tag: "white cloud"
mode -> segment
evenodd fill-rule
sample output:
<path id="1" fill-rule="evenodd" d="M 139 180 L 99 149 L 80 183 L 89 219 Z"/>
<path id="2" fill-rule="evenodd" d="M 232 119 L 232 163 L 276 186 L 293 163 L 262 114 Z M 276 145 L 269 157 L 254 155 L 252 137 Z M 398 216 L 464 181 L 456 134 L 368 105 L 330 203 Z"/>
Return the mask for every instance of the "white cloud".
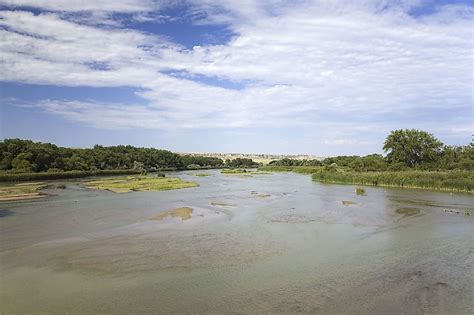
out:
<path id="1" fill-rule="evenodd" d="M 0 4 L 12 7 L 32 7 L 52 11 L 100 11 L 123 12 L 128 12 L 147 11 L 156 7 L 154 1 L 148 0 L 122 0 L 118 1 L 114 0 L 103 0 L 99 1 L 95 0 L 20 0 L 1 0 Z"/>
<path id="2" fill-rule="evenodd" d="M 186 49 L 164 37 L 141 33 L 133 30 L 82 25 L 60 13 L 45 13 L 37 15 L 22 11 L 0 11 L 0 50 L 2 57 L 0 78 L 5 81 L 72 86 L 129 86 L 141 89 L 137 94 L 150 102 L 147 106 L 90 102 L 44 100 L 37 105 L 46 111 L 101 128 L 155 128 L 164 129 L 181 128 L 288 126 L 311 126 L 325 129 L 324 134 L 332 133 L 335 141 L 350 139 L 354 131 L 370 133 L 359 128 L 388 131 L 399 126 L 423 126 L 432 131 L 441 128 L 438 121 L 417 120 L 415 116 L 409 121 L 390 121 L 390 114 L 456 107 L 472 107 L 473 71 L 472 7 L 454 6 L 440 7 L 438 13 L 414 18 L 407 11 L 418 5 L 421 1 L 279 1 L 192 1 L 190 9 L 191 15 L 201 23 L 224 23 L 238 35 L 228 43 Z M 150 10 L 150 1 L 110 2 L 101 3 L 101 10 L 126 12 Z M 249 82 L 240 90 L 221 88 L 192 80 L 195 75 L 238 82 Z M 75 2 L 35 1 L 37 7 L 54 11 L 79 11 Z M 164 70 L 185 71 L 189 76 L 178 77 L 162 74 Z M 95 2 L 85 2 L 84 9 L 97 10 Z M 463 121 L 458 130 L 472 130 L 472 125 Z M 14 1 L 18 5 L 32 4 L 26 1 Z M 97 64 L 105 66 L 106 71 L 94 68 Z"/>

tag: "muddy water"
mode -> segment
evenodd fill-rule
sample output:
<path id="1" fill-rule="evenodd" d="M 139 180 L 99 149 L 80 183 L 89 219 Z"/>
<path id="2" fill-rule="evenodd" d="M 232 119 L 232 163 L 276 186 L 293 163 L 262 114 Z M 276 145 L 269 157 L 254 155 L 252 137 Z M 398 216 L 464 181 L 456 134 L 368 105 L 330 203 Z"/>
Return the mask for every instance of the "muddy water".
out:
<path id="1" fill-rule="evenodd" d="M 464 216 L 464 210 L 474 211 L 474 196 L 417 190 L 366 188 L 366 196 L 357 196 L 353 185 L 323 185 L 311 181 L 309 176 L 286 173 L 269 174 L 247 177 L 222 175 L 215 171 L 209 171 L 213 176 L 197 177 L 191 172 L 178 173 L 178 177 L 199 182 L 200 187 L 166 192 L 136 192 L 121 194 L 85 189 L 77 182 L 67 182 L 65 190 L 50 190 L 51 196 L 41 200 L 0 203 L 0 209 L 9 215 L 0 217 L 1 251 L 0 313 L 5 313 L 223 313 L 228 312 L 265 313 L 474 313 L 474 216 Z M 183 220 L 178 217 L 166 216 L 161 220 L 150 220 L 161 213 L 183 207 L 192 208 L 191 219 Z M 462 210 L 460 214 L 443 212 L 445 208 Z"/>

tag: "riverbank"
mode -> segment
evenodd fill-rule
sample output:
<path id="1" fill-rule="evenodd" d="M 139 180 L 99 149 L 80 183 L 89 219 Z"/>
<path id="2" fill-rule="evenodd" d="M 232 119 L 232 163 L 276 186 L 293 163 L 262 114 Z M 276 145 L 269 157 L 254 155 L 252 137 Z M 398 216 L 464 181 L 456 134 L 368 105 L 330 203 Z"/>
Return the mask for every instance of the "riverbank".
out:
<path id="1" fill-rule="evenodd" d="M 450 171 L 444 172 L 422 171 L 381 172 L 329 172 L 321 171 L 312 174 L 312 180 L 327 183 L 348 184 L 374 186 L 390 187 L 413 188 L 429 189 L 445 191 L 473 192 L 474 188 L 474 173 L 467 171 Z"/>
<path id="2" fill-rule="evenodd" d="M 90 177 L 99 176 L 107 176 L 130 175 L 137 175 L 142 173 L 142 170 L 128 169 L 122 169 L 118 170 L 107 170 L 85 171 L 69 171 L 47 172 L 18 173 L 0 172 L 0 182 L 23 182 L 39 180 L 46 180 L 69 179 Z M 187 168 L 183 169 L 171 168 L 162 168 L 149 173 L 154 173 L 175 171 L 194 170 L 210 170 L 215 168 L 199 167 L 201 168 Z"/>
<path id="3" fill-rule="evenodd" d="M 374 186 L 389 187 L 412 188 L 428 189 L 444 191 L 474 192 L 474 173 L 469 171 L 420 171 L 416 170 L 393 172 L 360 172 L 337 170 L 339 171 L 326 171 L 323 167 L 289 166 L 267 166 L 259 169 L 266 171 L 281 172 L 293 172 L 303 174 L 312 175 L 312 180 L 324 183 L 346 184 L 357 185 Z"/>

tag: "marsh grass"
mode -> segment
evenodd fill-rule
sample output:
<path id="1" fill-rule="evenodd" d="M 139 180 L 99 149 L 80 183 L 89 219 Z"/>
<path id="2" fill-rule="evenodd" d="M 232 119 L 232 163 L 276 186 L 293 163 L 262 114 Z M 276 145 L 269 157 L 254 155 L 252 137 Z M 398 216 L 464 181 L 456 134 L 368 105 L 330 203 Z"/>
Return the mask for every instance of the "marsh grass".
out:
<path id="1" fill-rule="evenodd" d="M 194 176 L 199 177 L 203 177 L 212 176 L 212 174 L 206 173 L 196 173 L 198 174 L 194 174 Z"/>
<path id="2" fill-rule="evenodd" d="M 242 174 L 251 173 L 245 169 L 222 169 L 221 172 L 223 174 Z"/>
<path id="3" fill-rule="evenodd" d="M 264 166 L 259 168 L 259 171 L 274 172 L 293 172 L 301 174 L 312 174 L 321 170 L 322 168 L 323 167 L 315 166 Z"/>
<path id="4" fill-rule="evenodd" d="M 364 188 L 360 187 L 357 187 L 355 191 L 357 195 L 365 195 L 365 193 L 366 193 Z"/>
<path id="5" fill-rule="evenodd" d="M 73 178 L 80 178 L 94 176 L 128 175 L 135 174 L 140 174 L 140 171 L 131 169 L 127 169 L 125 170 L 108 170 L 86 171 L 66 171 L 50 172 L 28 173 L 22 173 L 16 174 L 14 173 L 0 172 L 0 182 L 17 182 L 21 181 L 44 180 L 66 179 Z"/>
<path id="6" fill-rule="evenodd" d="M 179 178 L 170 178 L 143 176 L 129 176 L 125 177 L 111 178 L 87 182 L 85 187 L 102 190 L 107 190 L 118 193 L 122 193 L 134 191 L 159 191 L 179 189 L 194 187 L 200 186 L 197 183 L 184 181 Z"/>
<path id="7" fill-rule="evenodd" d="M 432 172 L 434 171 L 411 171 L 389 172 L 347 172 L 343 171 L 337 172 L 329 172 L 321 171 L 312 174 L 312 180 L 328 183 L 363 185 L 376 186 L 415 188 L 454 191 L 472 192 L 474 188 L 474 172 L 464 171 Z"/>

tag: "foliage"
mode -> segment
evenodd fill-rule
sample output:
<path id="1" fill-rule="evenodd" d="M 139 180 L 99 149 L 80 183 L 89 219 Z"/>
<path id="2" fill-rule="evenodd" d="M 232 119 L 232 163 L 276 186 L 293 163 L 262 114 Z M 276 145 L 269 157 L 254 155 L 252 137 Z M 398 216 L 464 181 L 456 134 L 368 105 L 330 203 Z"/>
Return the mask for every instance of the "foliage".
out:
<path id="1" fill-rule="evenodd" d="M 319 166 L 321 165 L 321 161 L 315 159 L 311 160 L 301 160 L 297 159 L 283 158 L 285 159 L 271 161 L 268 165 L 271 166 Z"/>
<path id="2" fill-rule="evenodd" d="M 232 160 L 228 159 L 227 159 L 225 163 L 227 167 L 236 168 L 254 168 L 259 166 L 259 164 L 251 159 L 249 158 L 237 158 Z"/>
<path id="3" fill-rule="evenodd" d="M 134 170 L 98 170 L 96 171 L 70 171 L 52 172 L 30 173 L 23 173 L 19 174 L 9 173 L 0 173 L 0 182 L 13 182 L 20 181 L 43 180 L 66 179 L 75 178 L 79 178 L 93 176 L 101 176 L 120 175 L 137 174 L 141 173 Z"/>
<path id="4" fill-rule="evenodd" d="M 185 169 L 191 165 L 201 168 L 219 168 L 224 166 L 223 160 L 219 158 L 176 154 L 169 151 L 150 148 L 139 148 L 127 145 L 123 145 L 107 147 L 96 145 L 92 148 L 84 149 L 59 147 L 53 144 L 16 139 L 6 139 L 0 142 L 0 170 L 10 173 L 68 172 L 73 171 L 94 172 L 104 170 L 133 170 L 142 173 L 146 171 L 167 170 Z M 244 165 L 255 163 L 251 160 L 245 161 Z M 45 178 L 55 178 L 46 176 Z"/>
<path id="5" fill-rule="evenodd" d="M 387 157 L 388 161 L 397 163 L 401 162 L 412 168 L 416 167 L 424 163 L 427 163 L 435 161 L 440 157 L 443 145 L 442 143 L 431 134 L 424 131 L 413 129 L 399 129 L 391 132 L 386 139 L 383 148 L 385 152 L 388 152 Z"/>
<path id="6" fill-rule="evenodd" d="M 414 171 L 392 172 L 348 172 L 344 171 L 334 172 L 329 172 L 321 171 L 313 174 L 312 179 L 316 181 L 330 183 L 383 186 L 422 188 L 442 190 L 465 191 L 469 192 L 474 190 L 474 173 L 467 171 L 435 171 Z"/>
<path id="7" fill-rule="evenodd" d="M 126 177 L 118 177 L 110 178 L 87 182 L 85 185 L 89 188 L 93 188 L 103 190 L 108 190 L 119 193 L 134 191 L 157 191 L 179 189 L 199 186 L 197 183 L 184 181 L 179 178 L 153 177 L 147 176 L 128 176 Z"/>
<path id="8" fill-rule="evenodd" d="M 317 166 L 313 167 L 309 166 L 282 166 L 269 165 L 261 167 L 258 169 L 262 171 L 281 172 L 295 172 L 301 174 L 311 174 L 317 172 L 321 170 L 321 167 L 317 167 Z"/>

